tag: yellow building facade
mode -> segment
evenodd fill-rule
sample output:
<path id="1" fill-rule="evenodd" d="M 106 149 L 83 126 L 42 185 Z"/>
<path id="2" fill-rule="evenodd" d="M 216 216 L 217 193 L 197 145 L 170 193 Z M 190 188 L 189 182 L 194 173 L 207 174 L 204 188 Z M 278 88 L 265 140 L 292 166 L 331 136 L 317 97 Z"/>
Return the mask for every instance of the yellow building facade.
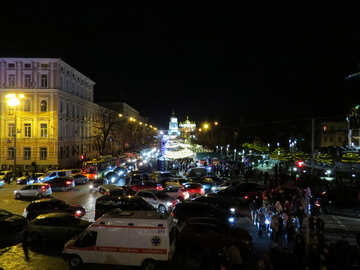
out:
<path id="1" fill-rule="evenodd" d="M 0 58 L 0 161 L 1 169 L 13 169 L 16 154 L 16 166 L 26 170 L 34 164 L 40 168 L 70 168 L 79 166 L 80 156 L 85 153 L 87 158 L 95 157 L 97 152 L 92 141 L 93 136 L 92 123 L 96 116 L 99 106 L 93 103 L 93 88 L 95 83 L 60 59 L 54 58 Z M 19 104 L 15 106 L 9 106 L 7 99 L 8 94 L 16 94 L 19 100 Z"/>

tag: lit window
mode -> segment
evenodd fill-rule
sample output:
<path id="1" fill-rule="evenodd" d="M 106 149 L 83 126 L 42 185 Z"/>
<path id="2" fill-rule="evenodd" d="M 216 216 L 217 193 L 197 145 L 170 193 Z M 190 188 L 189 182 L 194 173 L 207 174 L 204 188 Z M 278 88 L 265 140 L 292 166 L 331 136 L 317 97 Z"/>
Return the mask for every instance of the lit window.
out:
<path id="1" fill-rule="evenodd" d="M 47 101 L 46 100 L 42 100 L 40 104 L 40 111 L 43 112 L 47 112 Z"/>
<path id="2" fill-rule="evenodd" d="M 8 87 L 11 88 L 15 88 L 15 76 L 14 74 L 10 74 L 8 77 Z"/>
<path id="3" fill-rule="evenodd" d="M 25 133 L 25 137 L 31 137 L 31 124 L 29 123 L 25 123 L 24 126 Z"/>
<path id="4" fill-rule="evenodd" d="M 15 155 L 15 151 L 14 147 L 9 147 L 8 150 L 8 160 L 14 160 Z"/>
<path id="5" fill-rule="evenodd" d="M 46 160 L 47 158 L 47 148 L 43 147 L 41 147 L 40 150 L 40 160 Z"/>
<path id="6" fill-rule="evenodd" d="M 41 77 L 41 88 L 47 88 L 48 86 L 48 76 L 46 74 L 42 74 Z"/>
<path id="7" fill-rule="evenodd" d="M 41 123 L 40 125 L 41 133 L 41 137 L 47 137 L 48 135 L 47 128 L 47 124 L 45 123 Z"/>
<path id="8" fill-rule="evenodd" d="M 13 123 L 9 124 L 8 125 L 8 137 L 15 137 L 15 124 Z"/>
<path id="9" fill-rule="evenodd" d="M 27 99 L 26 101 L 25 99 L 24 106 L 24 112 L 30 112 L 31 110 L 31 100 Z"/>
<path id="10" fill-rule="evenodd" d="M 24 147 L 24 160 L 30 160 L 31 158 L 31 148 L 29 147 Z"/>

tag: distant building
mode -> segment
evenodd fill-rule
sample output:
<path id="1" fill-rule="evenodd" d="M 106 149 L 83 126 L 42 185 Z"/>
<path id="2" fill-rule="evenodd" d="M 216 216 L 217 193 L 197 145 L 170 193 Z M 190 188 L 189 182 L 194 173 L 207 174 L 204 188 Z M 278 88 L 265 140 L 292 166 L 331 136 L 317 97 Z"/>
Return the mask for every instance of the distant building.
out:
<path id="1" fill-rule="evenodd" d="M 176 117 L 174 112 L 173 111 L 171 118 L 170 118 L 168 134 L 170 137 L 175 138 L 179 136 L 180 136 L 180 131 L 178 127 L 178 122 L 177 117 Z"/>
<path id="2" fill-rule="evenodd" d="M 320 143 L 320 147 L 339 146 L 345 146 L 347 143 L 347 123 L 344 121 L 322 121 L 321 124 Z"/>
<path id="3" fill-rule="evenodd" d="M 195 122 L 191 122 L 188 118 L 183 122 L 180 122 L 179 126 L 180 128 L 181 136 L 185 138 L 186 138 L 194 133 L 196 129 L 196 125 Z"/>
<path id="4" fill-rule="evenodd" d="M 148 119 L 140 115 L 139 111 L 124 102 L 99 102 L 98 104 L 104 107 L 112 110 L 122 114 L 125 117 L 132 117 L 141 122 L 147 122 Z"/>

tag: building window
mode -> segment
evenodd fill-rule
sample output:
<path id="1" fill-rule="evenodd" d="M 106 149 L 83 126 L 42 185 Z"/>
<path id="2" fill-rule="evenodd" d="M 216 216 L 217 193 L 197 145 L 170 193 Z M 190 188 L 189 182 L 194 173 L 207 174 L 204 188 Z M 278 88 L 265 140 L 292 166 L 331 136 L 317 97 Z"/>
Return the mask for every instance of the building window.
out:
<path id="1" fill-rule="evenodd" d="M 13 123 L 9 124 L 8 125 L 8 137 L 15 137 L 15 124 Z"/>
<path id="2" fill-rule="evenodd" d="M 25 147 L 24 150 L 24 160 L 30 160 L 31 158 L 31 148 L 29 147 Z"/>
<path id="3" fill-rule="evenodd" d="M 46 74 L 42 74 L 41 77 L 41 88 L 47 88 L 48 86 L 48 76 Z"/>
<path id="4" fill-rule="evenodd" d="M 40 111 L 43 112 L 47 112 L 47 101 L 46 100 L 42 100 L 40 103 Z"/>
<path id="5" fill-rule="evenodd" d="M 24 66 L 25 69 L 31 69 L 31 64 L 29 63 L 25 63 Z"/>
<path id="6" fill-rule="evenodd" d="M 41 64 L 40 67 L 44 69 L 47 69 L 49 66 L 49 64 Z"/>
<path id="7" fill-rule="evenodd" d="M 14 160 L 15 155 L 15 151 L 14 147 L 8 147 L 8 160 Z"/>
<path id="8" fill-rule="evenodd" d="M 26 99 L 24 103 L 24 112 L 30 112 L 31 110 L 31 100 L 27 99 Z"/>
<path id="9" fill-rule="evenodd" d="M 25 88 L 30 88 L 31 86 L 31 75 L 29 74 L 25 74 L 24 85 Z"/>
<path id="10" fill-rule="evenodd" d="M 43 147 L 41 147 L 40 150 L 40 160 L 46 160 L 47 158 L 47 148 Z"/>
<path id="11" fill-rule="evenodd" d="M 48 135 L 47 128 L 47 124 L 45 123 L 41 123 L 40 125 L 41 133 L 41 137 L 46 138 Z"/>
<path id="12" fill-rule="evenodd" d="M 15 63 L 9 63 L 8 66 L 9 69 L 15 69 Z"/>
<path id="13" fill-rule="evenodd" d="M 8 84 L 9 88 L 15 88 L 15 76 L 14 74 L 10 74 L 8 77 Z"/>
<path id="14" fill-rule="evenodd" d="M 29 123 L 25 123 L 24 126 L 25 133 L 25 137 L 31 137 L 31 124 Z"/>

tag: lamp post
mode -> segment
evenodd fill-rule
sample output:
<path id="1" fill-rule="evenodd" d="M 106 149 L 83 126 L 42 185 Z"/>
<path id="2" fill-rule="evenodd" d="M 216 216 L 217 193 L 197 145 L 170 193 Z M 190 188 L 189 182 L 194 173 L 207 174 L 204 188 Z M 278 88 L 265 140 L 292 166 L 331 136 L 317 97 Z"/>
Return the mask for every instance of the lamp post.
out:
<path id="1" fill-rule="evenodd" d="M 10 107 L 14 109 L 14 122 L 15 127 L 14 142 L 14 170 L 13 175 L 15 179 L 16 177 L 16 148 L 17 130 L 17 114 L 16 116 L 17 107 L 20 103 L 20 99 L 24 99 L 24 95 L 22 94 L 16 95 L 18 94 L 10 93 L 12 94 L 8 94 L 5 96 L 7 103 L 8 107 Z"/>

